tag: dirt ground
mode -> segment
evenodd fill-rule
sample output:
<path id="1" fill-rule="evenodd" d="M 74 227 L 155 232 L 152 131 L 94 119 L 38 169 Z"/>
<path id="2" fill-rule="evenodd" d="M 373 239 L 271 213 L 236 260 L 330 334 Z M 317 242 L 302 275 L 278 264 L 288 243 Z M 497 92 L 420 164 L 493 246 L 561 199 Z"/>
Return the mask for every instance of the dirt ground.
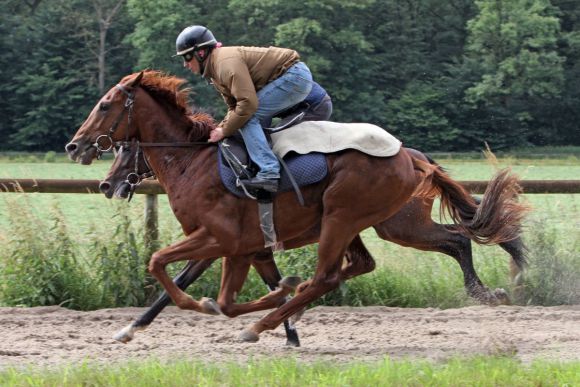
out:
<path id="1" fill-rule="evenodd" d="M 241 329 L 255 321 L 261 314 L 256 314 L 230 319 L 223 316 L 206 316 L 169 306 L 146 331 L 136 333 L 135 339 L 127 344 L 116 343 L 111 336 L 145 310 L 140 308 L 111 309 L 88 312 L 79 312 L 56 307 L 20 308 L 0 308 L 0 369 L 12 366 L 57 366 L 86 360 L 109 363 L 121 363 L 131 359 L 155 358 L 159 359 L 188 358 L 209 361 L 223 360 L 242 361 L 247 359 L 292 357 L 302 361 L 327 360 L 335 362 L 362 361 L 376 361 L 388 356 L 395 358 L 419 358 L 441 361 L 453 357 L 480 354 L 512 354 L 526 363 L 538 358 L 563 361 L 580 360 L 580 305 L 555 307 L 479 306 L 448 310 L 377 307 L 319 307 L 309 310 L 297 325 L 302 344 L 300 348 L 286 347 L 283 327 L 262 334 L 259 343 L 238 343 L 237 337 Z"/>

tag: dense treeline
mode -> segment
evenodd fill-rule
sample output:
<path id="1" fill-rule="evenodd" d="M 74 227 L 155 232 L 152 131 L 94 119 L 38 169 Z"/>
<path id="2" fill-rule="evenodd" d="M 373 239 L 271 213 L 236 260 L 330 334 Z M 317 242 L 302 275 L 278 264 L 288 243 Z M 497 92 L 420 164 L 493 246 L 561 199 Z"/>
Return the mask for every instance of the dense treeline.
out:
<path id="1" fill-rule="evenodd" d="M 335 103 L 334 120 L 350 122 L 361 121 L 374 123 L 389 129 L 408 145 L 426 150 L 480 150 L 485 140 L 495 149 L 532 145 L 580 145 L 580 0 L 305 0 L 297 1 L 275 0 L 25 0 L 0 0 L 2 11 L 0 30 L 0 137 L 0 150 L 60 150 L 103 92 L 128 73 L 146 68 L 160 69 L 190 80 L 196 93 L 194 103 L 218 114 L 223 113 L 222 101 L 213 88 L 185 71 L 179 59 L 173 57 L 175 37 L 183 27 L 192 24 L 206 24 L 225 45 L 275 45 L 294 48 L 300 52 L 318 80 L 331 94 Z"/>

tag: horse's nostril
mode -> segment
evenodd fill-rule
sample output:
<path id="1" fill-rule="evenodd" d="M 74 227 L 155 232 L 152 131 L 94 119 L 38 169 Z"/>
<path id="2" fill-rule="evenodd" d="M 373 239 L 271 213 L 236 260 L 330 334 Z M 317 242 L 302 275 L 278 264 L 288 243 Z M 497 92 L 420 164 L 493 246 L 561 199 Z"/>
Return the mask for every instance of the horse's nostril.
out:
<path id="1" fill-rule="evenodd" d="M 104 181 L 99 184 L 99 190 L 103 193 L 104 193 L 108 192 L 111 186 L 111 185 L 108 181 Z"/>
<path id="2" fill-rule="evenodd" d="M 65 149 L 67 153 L 71 153 L 77 150 L 78 146 L 76 143 L 70 142 L 72 143 L 68 143 L 65 147 Z"/>

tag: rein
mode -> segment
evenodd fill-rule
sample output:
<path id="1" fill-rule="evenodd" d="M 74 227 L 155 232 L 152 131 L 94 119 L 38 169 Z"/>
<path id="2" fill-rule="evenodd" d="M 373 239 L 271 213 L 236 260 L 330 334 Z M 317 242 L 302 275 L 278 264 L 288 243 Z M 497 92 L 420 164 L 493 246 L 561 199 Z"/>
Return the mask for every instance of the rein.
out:
<path id="1" fill-rule="evenodd" d="M 114 151 L 116 157 L 121 153 L 116 150 L 125 150 L 130 151 L 132 144 L 136 143 L 137 148 L 134 159 L 134 171 L 129 173 L 124 181 L 130 186 L 128 201 L 132 199 L 134 193 L 137 187 L 144 179 L 152 177 L 156 178 L 152 168 L 142 150 L 143 147 L 185 147 L 208 146 L 215 146 L 218 144 L 205 141 L 187 142 L 141 142 L 137 140 L 130 141 L 129 136 L 129 132 L 131 125 L 133 109 L 135 101 L 135 93 L 130 91 L 120 84 L 114 86 L 127 96 L 123 109 L 118 115 L 106 134 L 97 137 L 93 146 L 97 148 L 97 158 L 101 157 L 104 152 Z M 127 127 L 124 141 L 113 141 L 112 136 L 117 129 L 125 113 L 127 114 Z M 139 157 L 142 156 L 148 171 L 139 174 Z"/>
<path id="2" fill-rule="evenodd" d="M 97 158 L 100 158 L 104 152 L 111 151 L 116 144 L 111 137 L 117 129 L 122 119 L 123 115 L 127 112 L 127 121 L 128 121 L 125 141 L 128 142 L 129 129 L 133 110 L 133 106 L 135 101 L 135 94 L 127 90 L 124 86 L 118 84 L 114 86 L 122 92 L 127 96 L 127 100 L 125 101 L 124 108 L 118 115 L 113 123 L 109 129 L 108 134 L 98 136 L 95 141 L 94 145 L 97 149 Z M 108 142 L 108 146 L 101 145 L 103 138 Z"/>
<path id="3" fill-rule="evenodd" d="M 156 179 L 156 177 L 147 159 L 143 153 L 140 145 L 138 141 L 134 141 L 137 143 L 137 149 L 135 153 L 134 162 L 134 171 L 130 173 L 126 176 L 125 183 L 129 184 L 129 192 L 128 201 L 130 202 L 136 189 L 141 183 L 145 179 L 152 177 Z M 139 157 L 142 156 L 145 164 L 147 168 L 147 172 L 139 173 Z M 126 150 L 130 151 L 130 147 L 128 145 Z M 118 153 L 121 154 L 121 152 Z"/>
<path id="4" fill-rule="evenodd" d="M 109 129 L 108 134 L 98 136 L 93 146 L 97 148 L 97 158 L 100 158 L 104 152 L 108 152 L 116 148 L 123 146 L 129 146 L 129 129 L 131 125 L 132 114 L 135 101 L 135 94 L 120 84 L 116 84 L 115 87 L 127 96 L 127 100 L 125 101 L 124 108 L 119 114 Z M 214 146 L 218 144 L 205 141 L 199 141 L 195 142 L 142 142 L 137 146 L 146 147 L 193 147 L 202 145 L 205 146 Z M 127 111 L 127 129 L 124 141 L 113 141 L 112 136 L 117 129 L 125 113 Z M 105 144 L 101 143 L 105 140 Z"/>

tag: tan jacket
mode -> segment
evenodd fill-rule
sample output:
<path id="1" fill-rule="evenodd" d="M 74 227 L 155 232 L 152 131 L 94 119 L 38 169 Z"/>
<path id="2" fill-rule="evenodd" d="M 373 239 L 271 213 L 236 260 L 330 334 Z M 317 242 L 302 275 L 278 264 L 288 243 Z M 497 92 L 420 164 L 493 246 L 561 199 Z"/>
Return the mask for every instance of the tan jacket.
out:
<path id="1" fill-rule="evenodd" d="M 228 107 L 228 113 L 219 125 L 223 130 L 225 136 L 231 136 L 249 120 L 258 108 L 258 99 L 256 93 L 268 83 L 281 75 L 291 66 L 299 61 L 299 54 L 293 50 L 275 47 L 249 47 L 235 46 L 214 49 L 206 61 L 203 76 L 212 80 L 214 86 L 223 97 Z"/>

